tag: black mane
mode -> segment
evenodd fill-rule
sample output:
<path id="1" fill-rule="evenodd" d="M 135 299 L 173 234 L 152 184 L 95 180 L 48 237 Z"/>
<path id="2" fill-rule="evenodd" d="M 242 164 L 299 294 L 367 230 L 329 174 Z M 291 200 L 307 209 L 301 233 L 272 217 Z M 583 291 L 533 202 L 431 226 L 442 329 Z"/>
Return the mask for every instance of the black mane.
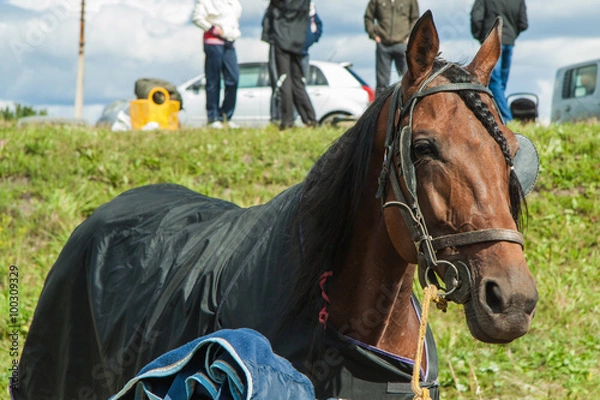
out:
<path id="1" fill-rule="evenodd" d="M 384 104 L 393 91 L 393 86 L 379 95 L 367 109 L 354 126 L 337 139 L 320 159 L 319 158 L 305 179 L 301 198 L 292 232 L 293 242 L 298 247 L 294 249 L 301 262 L 300 268 L 293 284 L 294 288 L 290 300 L 290 318 L 306 317 L 315 322 L 322 303 L 318 283 L 320 275 L 325 271 L 335 269 L 336 261 L 345 251 L 357 212 L 359 198 L 365 184 L 377 119 Z"/>

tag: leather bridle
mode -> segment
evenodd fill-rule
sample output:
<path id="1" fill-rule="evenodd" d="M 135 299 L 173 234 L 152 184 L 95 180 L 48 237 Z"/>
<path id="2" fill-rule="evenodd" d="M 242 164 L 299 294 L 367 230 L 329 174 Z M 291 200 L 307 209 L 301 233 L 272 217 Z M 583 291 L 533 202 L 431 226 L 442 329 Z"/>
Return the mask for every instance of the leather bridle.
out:
<path id="1" fill-rule="evenodd" d="M 472 280 L 468 266 L 460 260 L 454 262 L 438 259 L 436 253 L 442 249 L 495 241 L 505 241 L 517 243 L 524 247 L 524 239 L 522 234 L 516 230 L 493 228 L 445 235 L 434 238 L 430 236 L 418 202 L 416 174 L 411 154 L 413 117 L 414 108 L 422 98 L 435 93 L 468 90 L 488 94 L 493 100 L 493 96 L 488 88 L 480 84 L 470 83 L 451 83 L 428 88 L 426 86 L 453 64 L 447 64 L 431 75 L 404 105 L 402 101 L 401 83 L 397 84 L 392 95 L 385 144 L 383 166 L 379 179 L 379 186 L 376 198 L 382 198 L 382 208 L 398 207 L 409 231 L 417 251 L 419 268 L 419 280 L 423 287 L 433 284 L 439 286 L 438 280 L 435 276 L 436 266 L 445 265 L 447 269 L 443 280 L 447 288 L 440 293 L 442 297 L 460 304 L 465 303 L 469 297 Z M 389 182 L 396 201 L 384 202 L 384 194 L 388 182 Z M 399 177 L 404 176 L 405 190 L 401 189 Z M 408 124 L 401 127 L 401 122 L 408 114 Z M 392 166 L 395 155 L 398 161 Z"/>

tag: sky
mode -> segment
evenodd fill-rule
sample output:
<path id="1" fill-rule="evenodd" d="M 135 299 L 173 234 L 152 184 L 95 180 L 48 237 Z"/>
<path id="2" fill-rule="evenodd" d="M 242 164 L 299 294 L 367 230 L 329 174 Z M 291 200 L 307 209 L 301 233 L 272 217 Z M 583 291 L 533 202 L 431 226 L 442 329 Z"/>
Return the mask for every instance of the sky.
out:
<path id="1" fill-rule="evenodd" d="M 164 78 L 177 86 L 203 72 L 202 31 L 190 22 L 195 0 L 87 0 L 86 4 L 84 118 L 91 123 L 95 123 L 105 105 L 119 99 L 134 99 L 134 80 L 144 77 Z M 50 116 L 73 117 L 76 79 L 81 4 L 80 0 L 0 0 L 0 108 L 17 103 L 47 110 Z M 506 94 L 522 92 L 535 93 L 539 98 L 540 121 L 548 122 L 556 69 L 563 66 L 600 57 L 600 0 L 528 0 L 529 29 L 518 36 Z M 375 84 L 375 45 L 364 31 L 363 16 L 368 0 L 313 0 L 325 28 L 320 41 L 311 47 L 310 56 L 315 60 L 352 63 L 356 72 L 371 85 Z M 480 45 L 470 35 L 470 11 L 474 0 L 419 0 L 420 13 L 431 10 L 440 36 L 442 57 L 450 61 L 469 63 Z M 260 40 L 262 15 L 268 4 L 268 0 L 240 0 L 244 10 L 240 21 L 242 36 L 236 43 L 238 62 L 266 61 L 268 46 Z"/>

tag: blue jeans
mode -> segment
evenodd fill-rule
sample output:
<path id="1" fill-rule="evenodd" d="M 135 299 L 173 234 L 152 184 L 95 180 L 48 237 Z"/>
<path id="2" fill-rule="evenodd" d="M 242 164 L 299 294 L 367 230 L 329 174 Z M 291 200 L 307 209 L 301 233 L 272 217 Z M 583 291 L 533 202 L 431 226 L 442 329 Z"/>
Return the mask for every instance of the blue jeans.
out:
<path id="1" fill-rule="evenodd" d="M 232 119 L 236 103 L 237 90 L 239 78 L 239 69 L 236 52 L 232 42 L 228 42 L 224 45 L 210 45 L 204 44 L 205 60 L 206 96 L 206 105 L 208 124 L 217 121 L 222 121 L 224 116 L 228 120 Z M 223 103 L 220 106 L 220 88 L 221 72 L 223 76 L 224 87 L 225 86 Z"/>
<path id="2" fill-rule="evenodd" d="M 513 119 L 512 114 L 508 105 L 505 93 L 512 61 L 513 45 L 502 45 L 502 49 L 500 58 L 491 75 L 489 87 L 493 94 L 500 112 L 504 118 L 504 122 L 508 122 Z"/>

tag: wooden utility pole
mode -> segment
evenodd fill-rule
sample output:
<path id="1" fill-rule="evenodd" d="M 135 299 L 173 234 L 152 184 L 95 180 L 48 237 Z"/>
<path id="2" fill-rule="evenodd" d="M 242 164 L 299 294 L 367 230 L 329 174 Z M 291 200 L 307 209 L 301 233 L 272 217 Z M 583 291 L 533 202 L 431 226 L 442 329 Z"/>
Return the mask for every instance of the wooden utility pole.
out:
<path id="1" fill-rule="evenodd" d="M 84 16 L 85 6 L 85 0 L 81 0 L 80 34 L 78 62 L 76 88 L 75 101 L 75 118 L 80 119 L 82 118 L 83 111 L 84 95 L 84 73 L 85 67 L 84 46 L 85 40 L 84 42 L 85 20 Z"/>

